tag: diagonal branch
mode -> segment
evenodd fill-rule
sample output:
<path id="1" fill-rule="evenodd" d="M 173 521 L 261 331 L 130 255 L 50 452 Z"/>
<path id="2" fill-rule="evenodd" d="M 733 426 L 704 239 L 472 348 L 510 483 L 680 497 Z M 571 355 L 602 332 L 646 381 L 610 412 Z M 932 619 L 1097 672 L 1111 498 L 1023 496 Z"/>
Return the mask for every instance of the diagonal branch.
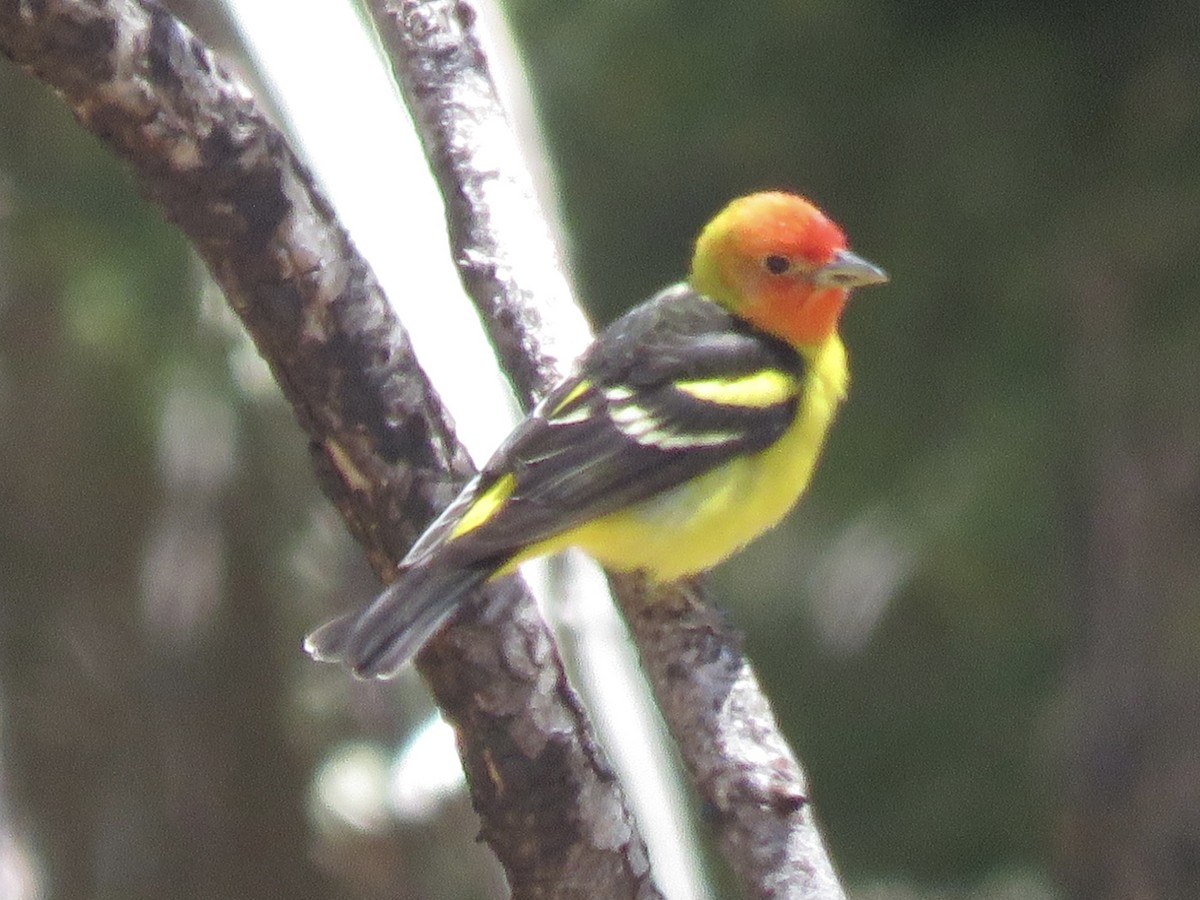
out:
<path id="1" fill-rule="evenodd" d="M 740 877 L 750 897 L 807 900 L 844 900 L 845 896 L 816 825 L 801 766 L 779 730 L 769 703 L 741 649 L 741 635 L 705 600 L 699 583 L 691 582 L 653 590 L 636 576 L 613 576 L 614 592 L 628 621 L 665 718 L 691 776 L 712 817 L 721 852 Z"/>
<path id="2" fill-rule="evenodd" d="M 527 408 L 557 380 L 591 340 L 590 328 L 573 298 L 544 216 L 534 198 L 534 186 L 520 147 L 499 100 L 484 53 L 475 32 L 476 11 L 469 3 L 450 0 L 366 0 L 382 39 L 446 205 L 450 239 L 461 280 L 480 313 L 503 366 Z"/>
<path id="3" fill-rule="evenodd" d="M 544 362 L 558 358 L 553 316 L 567 295 L 554 271 L 554 255 L 513 138 L 503 127 L 503 116 L 474 27 L 475 13 L 466 0 L 368 0 L 445 196 L 460 272 L 520 393 L 527 401 L 543 391 L 560 369 Z M 618 601 L 630 625 L 659 703 L 688 770 L 707 806 L 717 812 L 716 823 L 721 850 L 753 896 L 832 899 L 844 897 L 807 801 L 804 774 L 781 733 L 733 629 L 721 622 L 704 600 L 700 583 L 653 591 L 635 578 L 612 579 Z M 548 293 L 530 288 L 549 284 Z"/>
<path id="4" fill-rule="evenodd" d="M 157 4 L 123 0 L 0 0 L 0 52 L 55 88 L 85 126 L 131 164 L 139 185 L 191 239 L 265 357 L 307 434 L 320 481 L 381 574 L 387 576 L 424 523 L 451 498 L 471 468 L 378 285 L 282 136 L 242 86 L 223 72 L 202 44 Z M 486 838 L 504 864 L 515 896 L 560 897 L 605 893 L 613 897 L 654 896 L 643 845 L 605 761 L 599 755 L 535 606 L 517 580 L 509 580 L 491 592 L 491 603 L 476 605 L 427 652 L 421 669 L 459 730 L 461 752 Z"/>

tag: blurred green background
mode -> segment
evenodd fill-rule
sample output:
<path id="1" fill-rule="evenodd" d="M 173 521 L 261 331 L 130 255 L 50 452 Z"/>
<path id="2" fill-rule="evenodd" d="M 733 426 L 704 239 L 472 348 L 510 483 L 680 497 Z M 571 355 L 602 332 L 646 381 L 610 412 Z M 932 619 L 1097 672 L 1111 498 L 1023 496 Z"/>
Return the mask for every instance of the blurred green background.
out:
<path id="1" fill-rule="evenodd" d="M 731 196 L 764 187 L 789 187 L 816 198 L 894 281 L 855 298 L 844 320 L 855 384 L 810 495 L 788 523 L 719 570 L 716 593 L 740 627 L 787 732 L 805 762 L 834 858 L 859 898 L 1198 898 L 1200 893 L 1200 264 L 1200 6 L 1187 4 L 790 2 L 512 0 L 506 8 L 535 91 L 554 166 L 575 276 L 594 319 L 603 323 L 683 272 L 694 231 Z M 176 232 L 137 195 L 126 173 L 42 86 L 5 61 L 0 75 L 0 877 L 56 897 L 492 897 L 496 881 L 481 852 L 464 857 L 475 829 L 461 800 L 421 828 L 389 821 L 358 829 L 324 823 L 309 794 L 330 748 L 365 731 L 394 738 L 420 716 L 374 686 L 348 686 L 298 653 L 299 637 L 346 593 L 368 596 L 372 583 L 312 482 L 302 437 Z M 234 36 L 215 6 L 175 4 L 201 33 L 236 57 Z"/>

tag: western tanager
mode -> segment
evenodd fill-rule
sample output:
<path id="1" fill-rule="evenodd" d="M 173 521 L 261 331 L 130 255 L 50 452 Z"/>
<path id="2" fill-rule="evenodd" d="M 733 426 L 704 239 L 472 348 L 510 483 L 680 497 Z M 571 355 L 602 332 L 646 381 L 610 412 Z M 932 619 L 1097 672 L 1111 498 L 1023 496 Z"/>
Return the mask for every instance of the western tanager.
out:
<path id="1" fill-rule="evenodd" d="M 710 568 L 779 521 L 803 493 L 848 382 L 847 358 L 836 328 L 850 288 L 887 281 L 884 271 L 849 251 L 843 231 L 805 198 L 769 191 L 734 200 L 703 229 L 696 243 L 689 280 L 667 288 L 608 327 L 581 357 L 574 372 L 544 398 L 413 546 L 393 583 L 363 611 L 334 620 L 310 635 L 305 648 L 317 659 L 342 661 L 361 677 L 390 676 L 440 627 L 466 591 L 532 557 L 571 546 L 580 547 L 612 570 L 641 571 L 664 583 Z"/>

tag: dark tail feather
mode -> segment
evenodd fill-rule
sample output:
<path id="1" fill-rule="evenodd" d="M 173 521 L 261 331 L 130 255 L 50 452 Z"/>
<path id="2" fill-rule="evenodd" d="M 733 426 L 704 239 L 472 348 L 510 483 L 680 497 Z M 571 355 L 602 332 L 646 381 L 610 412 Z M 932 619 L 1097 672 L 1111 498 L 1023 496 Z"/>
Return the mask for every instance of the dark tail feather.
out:
<path id="1" fill-rule="evenodd" d="M 484 582 L 494 570 L 491 566 L 448 569 L 444 566 L 426 565 L 408 569 L 364 610 L 336 618 L 312 632 L 304 642 L 305 650 L 316 660 L 345 663 L 361 678 L 392 678 L 444 623 L 455 609 L 463 594 Z"/>

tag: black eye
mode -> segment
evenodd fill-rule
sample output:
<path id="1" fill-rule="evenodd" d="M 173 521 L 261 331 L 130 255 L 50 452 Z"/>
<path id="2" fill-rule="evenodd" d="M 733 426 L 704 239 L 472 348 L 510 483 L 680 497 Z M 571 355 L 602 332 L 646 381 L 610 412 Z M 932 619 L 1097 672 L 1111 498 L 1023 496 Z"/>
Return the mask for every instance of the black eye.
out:
<path id="1" fill-rule="evenodd" d="M 789 270 L 791 266 L 791 262 L 788 257 L 776 254 L 765 256 L 763 263 L 766 270 L 772 274 L 777 275 L 783 274 Z"/>

